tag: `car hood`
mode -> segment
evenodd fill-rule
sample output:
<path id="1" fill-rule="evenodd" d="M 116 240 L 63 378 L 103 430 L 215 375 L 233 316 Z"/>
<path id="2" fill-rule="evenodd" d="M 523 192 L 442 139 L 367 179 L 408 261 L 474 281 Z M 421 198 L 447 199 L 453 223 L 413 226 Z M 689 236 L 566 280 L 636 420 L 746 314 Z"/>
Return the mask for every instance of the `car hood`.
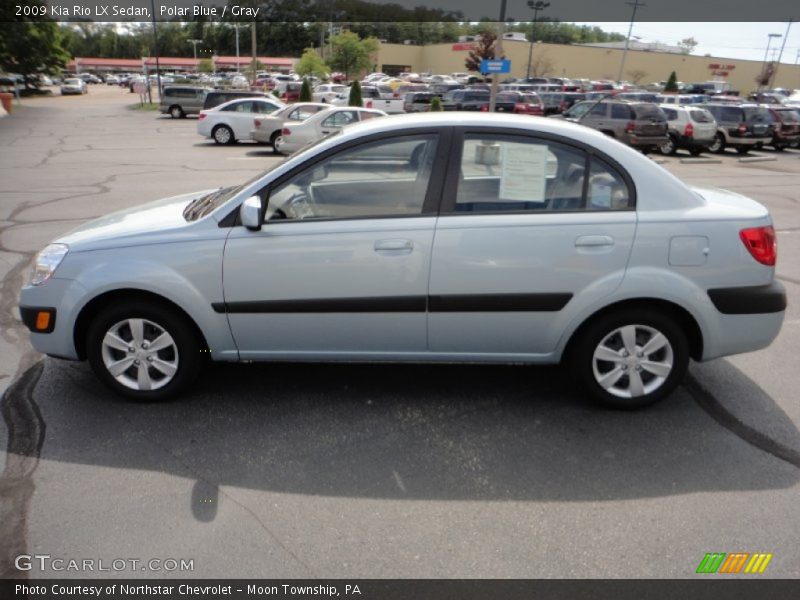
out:
<path id="1" fill-rule="evenodd" d="M 184 232 L 188 238 L 188 231 L 202 221 L 187 222 L 183 215 L 183 210 L 190 201 L 217 190 L 211 189 L 162 199 L 142 205 L 113 213 L 87 222 L 59 238 L 54 242 L 67 244 L 71 251 L 91 250 L 147 243 L 158 243 L 171 241 L 164 235 L 173 231 L 179 239 Z"/>

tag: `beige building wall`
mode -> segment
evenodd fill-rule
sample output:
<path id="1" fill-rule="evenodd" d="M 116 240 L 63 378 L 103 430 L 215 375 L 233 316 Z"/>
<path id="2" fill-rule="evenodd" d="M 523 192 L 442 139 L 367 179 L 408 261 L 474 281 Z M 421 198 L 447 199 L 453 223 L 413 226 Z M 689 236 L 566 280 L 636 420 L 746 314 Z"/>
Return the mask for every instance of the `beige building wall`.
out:
<path id="1" fill-rule="evenodd" d="M 645 72 L 640 84 L 667 80 L 671 71 L 676 71 L 678 80 L 688 83 L 719 79 L 728 80 L 733 88 L 745 94 L 756 88 L 755 78 L 761 71 L 762 63 L 758 61 L 628 50 L 622 79 L 631 80 L 631 72 L 638 70 Z M 570 45 L 535 43 L 532 64 L 545 63 L 552 64 L 547 76 L 616 80 L 623 50 Z M 393 44 L 382 44 L 379 51 L 378 68 L 385 64 L 396 64 L 410 65 L 413 71 L 440 74 L 463 72 L 467 50 L 454 50 L 454 44 L 440 44 L 424 46 L 409 46 Z M 529 46 L 527 42 L 504 40 L 503 45 L 506 57 L 510 59 L 512 68 L 511 76 L 522 77 L 526 75 Z M 800 65 L 781 64 L 774 82 L 774 87 L 800 88 Z M 708 65 L 733 66 L 727 78 L 714 77 Z"/>

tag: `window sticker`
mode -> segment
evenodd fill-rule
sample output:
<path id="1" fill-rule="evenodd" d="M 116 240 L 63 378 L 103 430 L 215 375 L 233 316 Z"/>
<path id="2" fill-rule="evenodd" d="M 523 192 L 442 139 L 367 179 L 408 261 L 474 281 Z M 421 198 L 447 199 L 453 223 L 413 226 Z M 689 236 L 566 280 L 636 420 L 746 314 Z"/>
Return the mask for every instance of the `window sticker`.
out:
<path id="1" fill-rule="evenodd" d="M 590 200 L 590 207 L 597 209 L 611 209 L 612 186 L 604 183 L 591 183 Z"/>
<path id="2" fill-rule="evenodd" d="M 500 200 L 528 202 L 545 202 L 545 194 L 547 159 L 547 145 L 541 145 L 505 143 L 502 148 L 501 157 L 502 168 L 499 194 Z"/>

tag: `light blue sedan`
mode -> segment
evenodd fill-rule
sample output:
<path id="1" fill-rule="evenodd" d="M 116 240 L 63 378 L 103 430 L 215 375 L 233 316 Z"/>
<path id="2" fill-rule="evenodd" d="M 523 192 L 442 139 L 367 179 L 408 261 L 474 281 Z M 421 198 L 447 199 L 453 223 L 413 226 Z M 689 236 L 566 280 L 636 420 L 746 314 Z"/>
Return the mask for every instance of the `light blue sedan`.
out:
<path id="1" fill-rule="evenodd" d="M 60 358 L 89 361 L 97 376 L 119 393 L 136 400 L 161 400 L 191 385 L 205 361 L 459 361 L 513 363 L 569 363 L 590 396 L 612 407 L 637 408 L 666 397 L 684 377 L 689 359 L 702 360 L 765 348 L 778 334 L 784 317 L 786 294 L 775 278 L 776 242 L 769 211 L 753 200 L 718 189 L 692 189 L 643 155 L 596 131 L 566 122 L 510 115 L 433 113 L 375 119 L 342 129 L 240 186 L 170 198 L 93 221 L 56 240 L 37 256 L 31 281 L 21 292 L 20 310 L 36 350 Z"/>

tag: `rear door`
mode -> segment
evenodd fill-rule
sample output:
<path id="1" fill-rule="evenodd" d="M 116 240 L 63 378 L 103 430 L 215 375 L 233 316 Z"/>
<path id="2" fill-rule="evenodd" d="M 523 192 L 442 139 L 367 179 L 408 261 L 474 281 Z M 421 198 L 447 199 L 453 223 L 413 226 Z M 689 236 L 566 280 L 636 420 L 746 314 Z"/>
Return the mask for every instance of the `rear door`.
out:
<path id="1" fill-rule="evenodd" d="M 636 226 L 635 191 L 629 177 L 613 161 L 565 141 L 472 128 L 456 135 L 433 247 L 430 282 L 428 333 L 430 351 L 454 356 L 477 355 L 513 360 L 514 356 L 548 355 L 553 352 L 567 323 L 579 311 L 611 293 L 622 281 Z"/>

